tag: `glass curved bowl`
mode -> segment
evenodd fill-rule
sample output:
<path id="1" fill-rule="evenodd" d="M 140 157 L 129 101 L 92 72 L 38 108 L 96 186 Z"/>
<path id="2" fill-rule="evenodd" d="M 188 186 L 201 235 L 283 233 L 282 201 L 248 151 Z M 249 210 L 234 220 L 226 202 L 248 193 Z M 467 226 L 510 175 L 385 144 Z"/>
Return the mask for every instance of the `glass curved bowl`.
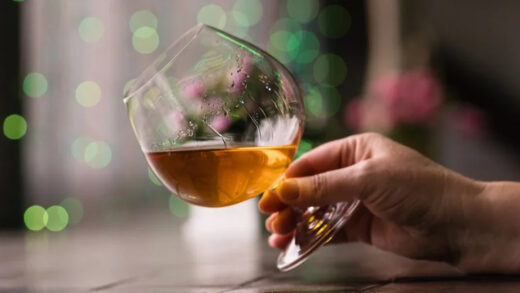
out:
<path id="1" fill-rule="evenodd" d="M 158 57 L 156 61 L 141 74 L 125 94 L 124 99 L 133 130 L 151 168 L 164 185 L 179 198 L 196 205 L 216 207 L 234 204 L 256 196 L 279 181 L 294 156 L 302 135 L 304 123 L 304 106 L 296 81 L 287 69 L 270 55 L 251 44 L 210 26 L 198 25 L 188 31 Z M 298 226 L 294 239 L 278 259 L 278 269 L 289 270 L 304 261 L 314 250 L 325 243 L 346 220 L 356 205 L 344 203 L 336 206 L 308 208 Z"/>

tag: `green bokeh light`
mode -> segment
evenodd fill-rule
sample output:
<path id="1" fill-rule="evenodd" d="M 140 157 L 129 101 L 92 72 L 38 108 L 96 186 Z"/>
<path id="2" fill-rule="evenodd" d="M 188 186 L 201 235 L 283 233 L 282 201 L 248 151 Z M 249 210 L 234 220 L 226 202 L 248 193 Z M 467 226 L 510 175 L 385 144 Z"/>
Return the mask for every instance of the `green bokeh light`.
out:
<path id="1" fill-rule="evenodd" d="M 144 26 L 139 28 L 133 33 L 132 42 L 134 49 L 138 52 L 142 54 L 149 54 L 153 52 L 158 48 L 159 44 L 159 36 L 154 27 Z"/>
<path id="2" fill-rule="evenodd" d="M 101 89 L 99 85 L 95 82 L 91 81 L 85 81 L 80 83 L 76 89 L 76 99 L 79 104 L 85 107 L 92 107 L 98 104 L 100 100 L 101 96 Z"/>
<path id="3" fill-rule="evenodd" d="M 314 116 L 319 116 L 323 115 L 324 105 L 323 98 L 321 93 L 319 89 L 316 87 L 311 86 L 307 85 L 302 85 L 305 90 L 305 94 L 303 98 L 306 112 Z"/>
<path id="4" fill-rule="evenodd" d="M 227 18 L 226 14 L 224 10 L 221 6 L 214 4 L 209 4 L 202 7 L 199 11 L 197 17 L 197 22 L 209 25 L 220 29 L 224 28 L 226 24 Z"/>
<path id="5" fill-rule="evenodd" d="M 67 212 L 63 207 L 57 205 L 53 205 L 55 206 L 52 206 L 47 209 L 48 219 L 46 226 L 48 230 L 55 232 L 61 231 L 67 227 L 69 220 L 69 216 Z"/>
<path id="6" fill-rule="evenodd" d="M 46 93 L 48 88 L 48 83 L 46 77 L 41 73 L 33 72 L 28 74 L 24 79 L 23 84 L 23 90 L 26 95 L 30 97 L 35 98 L 40 97 Z"/>
<path id="7" fill-rule="evenodd" d="M 175 216 L 179 218 L 185 218 L 189 216 L 189 205 L 185 202 L 178 198 L 174 195 L 171 195 L 169 199 L 169 209 L 171 213 Z"/>
<path id="8" fill-rule="evenodd" d="M 24 214 L 24 222 L 27 228 L 32 231 L 38 231 L 42 229 L 47 225 L 48 221 L 48 214 L 46 210 L 42 207 L 37 205 L 33 205 L 26 209 L 25 213 Z"/>
<path id="9" fill-rule="evenodd" d="M 21 116 L 17 114 L 11 114 L 4 120 L 3 127 L 3 132 L 4 134 L 8 139 L 15 140 L 21 139 L 26 133 L 27 131 L 27 123 L 25 119 Z"/>
<path id="10" fill-rule="evenodd" d="M 322 9 L 318 18 L 318 26 L 321 33 L 325 36 L 331 38 L 341 38 L 347 33 L 350 28 L 351 24 L 351 17 L 348 11 L 343 7 L 339 5 L 330 5 Z"/>
<path id="11" fill-rule="evenodd" d="M 267 46 L 267 51 L 281 62 L 286 64 L 294 60 L 298 54 L 300 46 L 300 40 L 297 33 L 301 30 L 301 26 L 296 20 L 288 18 L 282 18 L 273 24 L 270 29 L 270 39 Z M 295 47 L 296 43 L 298 43 L 298 48 L 290 50 L 290 49 Z"/>
<path id="12" fill-rule="evenodd" d="M 98 42 L 101 38 L 104 32 L 104 26 L 102 22 L 98 18 L 94 17 L 85 17 L 80 23 L 78 29 L 79 34 L 82 40 L 88 43 L 93 43 Z"/>
<path id="13" fill-rule="evenodd" d="M 300 45 L 298 50 L 289 53 L 294 61 L 300 64 L 307 64 L 312 62 L 319 54 L 320 44 L 318 39 L 314 33 L 308 31 L 300 30 L 293 35 L 297 38 Z"/>
<path id="14" fill-rule="evenodd" d="M 125 83 L 125 84 L 123 88 L 123 94 L 127 94 L 131 87 L 134 83 L 137 80 L 134 78 L 129 80 Z"/>
<path id="15" fill-rule="evenodd" d="M 134 32 L 141 27 L 145 27 L 145 26 L 157 29 L 158 20 L 154 13 L 148 10 L 140 10 L 133 13 L 129 21 L 129 26 L 131 31 Z"/>
<path id="16" fill-rule="evenodd" d="M 313 74 L 316 82 L 333 86 L 337 86 L 342 83 L 343 83 L 347 75 L 347 67 L 344 61 L 340 56 L 333 54 L 324 54 L 319 56 L 316 60 L 313 65 Z"/>
<path id="17" fill-rule="evenodd" d="M 333 116 L 334 115 L 340 110 L 341 104 L 341 96 L 339 92 L 336 87 L 326 85 L 322 85 L 319 89 L 321 93 L 322 98 L 324 102 L 323 104 L 324 104 L 323 112 L 322 116 L 329 117 Z"/>
<path id="18" fill-rule="evenodd" d="M 312 20 L 317 16 L 319 9 L 319 4 L 318 0 L 287 0 L 287 11 L 289 16 L 297 20 L 302 23 L 306 23 Z"/>
<path id="19" fill-rule="evenodd" d="M 286 52 L 295 51 L 299 48 L 300 42 L 296 35 L 290 32 L 283 30 L 279 30 L 281 31 L 277 31 L 270 35 L 270 41 L 276 49 Z"/>
<path id="20" fill-rule="evenodd" d="M 303 139 L 302 139 L 299 145 L 297 152 L 296 151 L 295 159 L 299 158 L 300 156 L 309 151 L 312 149 L 312 144 L 309 140 Z"/>
<path id="21" fill-rule="evenodd" d="M 154 173 L 149 167 L 148 170 L 148 177 L 152 183 L 158 186 L 162 186 L 161 182 L 159 180 Z"/>
<path id="22" fill-rule="evenodd" d="M 84 155 L 87 145 L 92 141 L 86 137 L 82 136 L 80 136 L 74 140 L 71 146 L 71 149 L 73 157 L 79 161 L 84 161 Z"/>
<path id="23" fill-rule="evenodd" d="M 74 225 L 79 223 L 83 217 L 84 213 L 83 205 L 82 204 L 78 199 L 72 198 L 66 198 L 60 203 L 60 207 L 61 205 L 66 210 L 69 217 L 69 224 Z"/>
<path id="24" fill-rule="evenodd" d="M 111 162 L 112 156 L 112 151 L 109 145 L 102 141 L 93 141 L 88 144 L 85 148 L 84 157 L 85 162 L 91 167 L 95 169 L 101 169 L 106 167 Z"/>
<path id="25" fill-rule="evenodd" d="M 239 25 L 244 27 L 248 27 L 252 26 L 256 24 L 261 20 L 263 12 L 263 7 L 261 2 L 257 0 L 236 0 L 233 7 L 231 14 L 235 22 Z"/>

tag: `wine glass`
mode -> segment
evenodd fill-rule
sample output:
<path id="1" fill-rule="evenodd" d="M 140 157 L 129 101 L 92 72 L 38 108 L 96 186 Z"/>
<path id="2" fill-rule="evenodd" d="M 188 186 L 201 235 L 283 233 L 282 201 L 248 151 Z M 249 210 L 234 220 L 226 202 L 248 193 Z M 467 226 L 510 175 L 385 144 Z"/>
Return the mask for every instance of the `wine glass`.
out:
<path id="1" fill-rule="evenodd" d="M 294 157 L 303 131 L 304 121 L 304 110 L 302 98 L 296 82 L 288 70 L 270 55 L 251 44 L 215 28 L 201 24 L 190 29 L 160 55 L 154 63 L 140 75 L 123 97 L 134 132 L 150 167 L 165 186 L 178 197 L 192 204 L 209 207 L 220 207 L 235 204 L 256 196 L 282 180 L 285 171 Z M 321 207 L 311 207 L 301 212 L 302 218 L 297 226 L 294 238 L 278 259 L 278 268 L 284 271 L 292 269 L 301 263 L 316 249 L 330 240 L 350 216 L 357 205 L 358 201 Z"/>

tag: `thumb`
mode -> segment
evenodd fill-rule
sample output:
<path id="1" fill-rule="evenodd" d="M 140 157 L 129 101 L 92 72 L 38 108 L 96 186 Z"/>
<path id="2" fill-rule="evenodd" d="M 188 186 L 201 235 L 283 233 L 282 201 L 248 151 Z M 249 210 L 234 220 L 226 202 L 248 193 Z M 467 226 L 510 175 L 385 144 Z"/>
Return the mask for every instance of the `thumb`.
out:
<path id="1" fill-rule="evenodd" d="M 311 176 L 287 179 L 281 183 L 277 190 L 280 200 L 289 205 L 306 207 L 309 206 L 320 206 L 339 202 L 348 201 L 361 197 L 365 184 L 360 173 L 357 164 L 352 166 L 321 173 Z"/>

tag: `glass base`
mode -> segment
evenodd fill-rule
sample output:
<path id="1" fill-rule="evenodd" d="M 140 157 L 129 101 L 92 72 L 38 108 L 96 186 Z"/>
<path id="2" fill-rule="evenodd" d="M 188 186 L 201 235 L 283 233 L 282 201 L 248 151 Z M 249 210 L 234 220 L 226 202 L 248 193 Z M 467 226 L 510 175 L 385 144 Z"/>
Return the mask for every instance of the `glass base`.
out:
<path id="1" fill-rule="evenodd" d="M 316 250 L 330 241 L 334 236 L 344 225 L 350 218 L 360 202 L 359 199 L 351 202 L 343 202 L 331 205 L 320 207 L 310 207 L 302 214 L 302 218 L 297 224 L 294 237 L 285 249 L 279 256 L 277 262 L 278 269 L 282 271 L 288 271 L 296 267 L 302 263 Z"/>

